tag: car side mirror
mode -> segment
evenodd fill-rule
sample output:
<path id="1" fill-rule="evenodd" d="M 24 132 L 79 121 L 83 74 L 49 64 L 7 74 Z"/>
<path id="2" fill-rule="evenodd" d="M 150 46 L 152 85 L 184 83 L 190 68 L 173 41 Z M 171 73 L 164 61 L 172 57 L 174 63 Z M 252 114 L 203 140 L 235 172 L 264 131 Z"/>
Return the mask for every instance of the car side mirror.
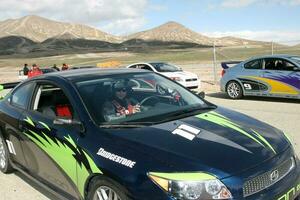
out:
<path id="1" fill-rule="evenodd" d="M 202 91 L 196 94 L 198 95 L 198 96 L 204 99 L 205 97 L 205 93 L 206 92 Z"/>
<path id="2" fill-rule="evenodd" d="M 300 68 L 299 67 L 295 67 L 294 66 L 293 71 L 295 71 L 299 72 L 300 70 Z"/>
<path id="3" fill-rule="evenodd" d="M 79 128 L 79 130 L 81 133 L 85 132 L 85 130 L 84 126 L 81 121 L 74 119 L 59 118 L 55 118 L 57 119 L 54 119 L 53 124 L 55 125 L 62 126 L 66 125 L 64 126 L 73 126 Z"/>

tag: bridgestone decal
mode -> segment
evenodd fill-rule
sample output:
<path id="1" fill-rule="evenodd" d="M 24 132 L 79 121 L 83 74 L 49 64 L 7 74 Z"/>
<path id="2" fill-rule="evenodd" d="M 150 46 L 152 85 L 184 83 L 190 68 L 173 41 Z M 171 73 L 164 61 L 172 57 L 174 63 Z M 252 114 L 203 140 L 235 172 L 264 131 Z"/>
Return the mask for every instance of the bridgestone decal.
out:
<path id="1" fill-rule="evenodd" d="M 105 158 L 117 163 L 118 163 L 127 167 L 132 168 L 133 168 L 136 163 L 136 162 L 122 157 L 120 156 L 106 151 L 102 148 L 100 148 L 97 154 L 98 155 Z"/>

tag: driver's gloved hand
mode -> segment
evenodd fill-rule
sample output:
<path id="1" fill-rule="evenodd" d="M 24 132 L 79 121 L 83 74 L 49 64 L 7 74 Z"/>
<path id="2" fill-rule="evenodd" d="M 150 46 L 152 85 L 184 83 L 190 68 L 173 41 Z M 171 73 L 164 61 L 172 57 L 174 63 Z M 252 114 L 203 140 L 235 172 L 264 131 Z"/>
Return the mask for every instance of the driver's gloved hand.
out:
<path id="1" fill-rule="evenodd" d="M 134 106 L 133 109 L 133 113 L 141 112 L 141 108 L 139 104 L 138 104 Z"/>

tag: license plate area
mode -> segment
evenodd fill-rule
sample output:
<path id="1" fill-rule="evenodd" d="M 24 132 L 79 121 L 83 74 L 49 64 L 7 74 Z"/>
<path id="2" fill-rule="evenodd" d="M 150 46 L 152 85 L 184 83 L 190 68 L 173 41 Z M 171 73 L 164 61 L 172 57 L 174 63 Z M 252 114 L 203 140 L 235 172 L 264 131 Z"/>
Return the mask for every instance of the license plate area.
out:
<path id="1" fill-rule="evenodd" d="M 289 190 L 284 194 L 278 197 L 276 200 L 300 200 L 300 184 L 298 184 L 298 185 L 294 187 Z"/>

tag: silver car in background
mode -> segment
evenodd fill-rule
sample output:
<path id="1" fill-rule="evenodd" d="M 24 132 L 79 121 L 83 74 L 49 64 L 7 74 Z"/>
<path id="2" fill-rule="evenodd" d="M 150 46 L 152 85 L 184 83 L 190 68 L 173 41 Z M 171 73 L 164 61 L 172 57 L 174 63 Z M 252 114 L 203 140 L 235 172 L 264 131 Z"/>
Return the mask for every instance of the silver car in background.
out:
<path id="1" fill-rule="evenodd" d="M 265 56 L 255 57 L 239 63 L 232 67 L 228 67 L 228 64 L 232 64 L 235 62 L 225 62 L 221 64 L 223 68 L 221 81 L 220 82 L 221 91 L 226 92 L 229 97 L 233 99 L 238 99 L 244 96 L 266 96 L 271 97 L 294 98 L 300 99 L 300 56 L 288 55 L 269 55 Z"/>

